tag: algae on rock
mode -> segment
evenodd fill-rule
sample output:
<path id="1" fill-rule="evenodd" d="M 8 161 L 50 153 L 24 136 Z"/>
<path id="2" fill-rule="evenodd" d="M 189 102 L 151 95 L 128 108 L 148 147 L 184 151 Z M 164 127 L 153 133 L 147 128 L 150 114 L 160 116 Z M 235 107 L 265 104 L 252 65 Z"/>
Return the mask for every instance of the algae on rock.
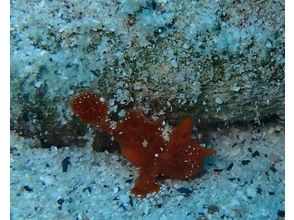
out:
<path id="1" fill-rule="evenodd" d="M 69 107 L 69 101 L 77 92 L 91 89 L 103 94 L 109 99 L 111 111 L 123 117 L 125 110 L 133 107 L 140 108 L 152 118 L 163 116 L 169 119 L 190 116 L 198 123 L 229 122 L 255 120 L 259 121 L 266 117 L 283 113 L 284 109 L 284 1 L 254 1 L 235 4 L 234 1 L 188 1 L 150 0 L 140 1 L 134 0 L 104 1 L 25 1 L 13 0 L 11 4 L 11 128 L 40 139 L 45 146 L 54 145 L 62 146 L 86 140 L 90 133 L 73 115 Z"/>

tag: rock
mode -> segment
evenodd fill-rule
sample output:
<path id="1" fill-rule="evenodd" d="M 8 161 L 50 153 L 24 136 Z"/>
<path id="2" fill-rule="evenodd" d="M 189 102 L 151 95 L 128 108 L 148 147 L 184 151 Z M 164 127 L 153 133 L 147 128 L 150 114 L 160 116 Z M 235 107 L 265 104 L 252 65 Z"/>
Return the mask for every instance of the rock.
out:
<path id="1" fill-rule="evenodd" d="M 53 0 L 48 2 L 41 1 L 17 0 L 11 2 L 11 128 L 28 136 L 38 138 L 45 147 L 50 145 L 61 146 L 72 144 L 83 146 L 91 137 L 89 128 L 73 116 L 69 104 L 71 98 L 80 91 L 93 90 L 105 95 L 110 100 L 112 112 L 119 113 L 134 107 L 143 109 L 150 117 L 162 115 L 168 119 L 178 119 L 185 116 L 191 117 L 200 123 L 228 122 L 258 120 L 277 114 L 283 114 L 284 106 L 284 2 L 280 0 L 276 1 L 248 1 L 236 4 L 232 1 L 179 1 L 157 0 L 131 1 L 127 0 L 111 1 L 94 1 L 90 0 L 67 2 Z"/>

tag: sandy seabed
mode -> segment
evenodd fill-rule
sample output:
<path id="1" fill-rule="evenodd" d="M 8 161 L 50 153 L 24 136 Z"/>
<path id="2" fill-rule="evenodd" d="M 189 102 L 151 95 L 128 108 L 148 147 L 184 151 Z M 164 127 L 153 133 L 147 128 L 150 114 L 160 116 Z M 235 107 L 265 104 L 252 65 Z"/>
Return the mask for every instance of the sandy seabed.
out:
<path id="1" fill-rule="evenodd" d="M 118 153 L 94 152 L 88 145 L 83 148 L 71 147 L 58 148 L 53 146 L 48 149 L 36 147 L 36 140 L 23 138 L 12 132 L 11 139 L 11 220 L 28 219 L 67 219 L 88 220 L 93 219 L 104 220 L 135 219 L 162 220 L 191 219 L 195 220 L 216 219 L 283 219 L 285 214 L 284 209 L 285 190 L 284 161 L 284 124 L 277 122 L 259 126 L 242 126 L 211 131 L 202 136 L 205 144 L 216 151 L 216 156 L 207 159 L 203 171 L 199 177 L 190 181 L 162 180 L 160 193 L 149 195 L 145 198 L 138 198 L 131 194 L 130 190 L 137 175 L 137 168 L 133 166 Z"/>

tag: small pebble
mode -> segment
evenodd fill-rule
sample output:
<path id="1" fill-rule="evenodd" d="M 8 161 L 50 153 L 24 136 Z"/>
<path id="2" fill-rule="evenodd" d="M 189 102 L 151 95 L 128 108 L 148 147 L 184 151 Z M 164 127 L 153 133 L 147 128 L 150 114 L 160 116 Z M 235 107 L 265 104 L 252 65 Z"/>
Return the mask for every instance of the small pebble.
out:
<path id="1" fill-rule="evenodd" d="M 232 163 L 227 167 L 227 171 L 230 171 L 232 168 L 234 164 Z"/>
<path id="2" fill-rule="evenodd" d="M 62 205 L 64 201 L 64 199 L 60 198 L 62 199 L 58 199 L 57 202 L 59 205 Z"/>
<path id="3" fill-rule="evenodd" d="M 277 214 L 279 217 L 285 217 L 285 211 L 283 210 L 279 210 Z"/>
<path id="4" fill-rule="evenodd" d="M 278 126 L 275 127 L 276 131 L 279 132 L 282 130 L 282 127 L 278 125 Z"/>
<path id="5" fill-rule="evenodd" d="M 223 170 L 224 169 L 217 168 L 213 170 L 216 172 L 222 172 Z"/>
<path id="6" fill-rule="evenodd" d="M 61 210 L 62 208 L 62 204 L 64 203 L 64 199 L 60 198 L 62 199 L 58 199 L 57 202 L 59 205 L 58 209 Z"/>
<path id="7" fill-rule="evenodd" d="M 222 104 L 223 102 L 223 101 L 220 97 L 216 97 L 215 100 L 216 103 L 218 104 Z"/>
<path id="8" fill-rule="evenodd" d="M 236 157 L 235 156 L 239 155 L 241 150 L 240 151 L 240 147 L 235 147 L 231 149 L 230 152 L 227 153 L 232 157 Z"/>
<path id="9" fill-rule="evenodd" d="M 239 92 L 240 91 L 240 87 L 235 84 L 232 86 L 231 86 L 230 90 L 235 92 Z"/>
<path id="10" fill-rule="evenodd" d="M 243 160 L 241 161 L 242 165 L 246 165 L 250 163 L 250 160 Z"/>
<path id="11" fill-rule="evenodd" d="M 62 160 L 62 170 L 63 172 L 67 172 L 68 168 L 71 164 L 70 159 L 70 157 L 66 157 L 66 158 Z"/>
<path id="12" fill-rule="evenodd" d="M 32 188 L 26 185 L 23 187 L 26 191 L 31 192 L 34 190 Z"/>
<path id="13" fill-rule="evenodd" d="M 199 220 L 207 220 L 209 219 L 205 216 L 200 216 L 196 219 Z"/>
<path id="14" fill-rule="evenodd" d="M 258 156 L 259 158 L 260 154 L 258 151 L 254 151 L 256 152 L 252 153 L 252 157 L 257 157 Z"/>
<path id="15" fill-rule="evenodd" d="M 183 196 L 189 196 L 193 191 L 189 189 L 184 187 L 181 187 L 177 189 L 177 191 L 186 195 Z"/>
<path id="16" fill-rule="evenodd" d="M 276 173 L 277 171 L 277 169 L 273 166 L 271 166 L 270 169 L 273 173 Z"/>

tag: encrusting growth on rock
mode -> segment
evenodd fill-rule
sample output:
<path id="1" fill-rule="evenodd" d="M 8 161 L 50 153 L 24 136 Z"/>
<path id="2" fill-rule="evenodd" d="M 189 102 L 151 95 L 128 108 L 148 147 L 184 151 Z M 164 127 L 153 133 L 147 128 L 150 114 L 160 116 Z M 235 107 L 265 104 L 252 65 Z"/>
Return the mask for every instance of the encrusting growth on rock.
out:
<path id="1" fill-rule="evenodd" d="M 141 112 L 135 111 L 131 111 L 127 116 L 117 123 L 111 121 L 109 115 L 108 104 L 102 97 L 92 92 L 87 92 L 76 96 L 71 102 L 71 106 L 74 113 L 82 120 L 97 127 L 102 133 L 112 135 L 119 144 L 121 148 L 122 153 L 130 162 L 139 167 L 139 176 L 136 180 L 135 185 L 132 191 L 135 195 L 143 197 L 150 193 L 160 191 L 160 186 L 157 182 L 157 178 L 167 178 L 183 180 L 191 178 L 197 175 L 202 169 L 204 158 L 214 154 L 214 150 L 203 148 L 197 140 L 191 138 L 192 128 L 192 120 L 188 118 L 184 119 L 180 124 L 171 129 L 169 139 L 163 138 L 163 126 L 161 121 L 150 122 Z"/>

